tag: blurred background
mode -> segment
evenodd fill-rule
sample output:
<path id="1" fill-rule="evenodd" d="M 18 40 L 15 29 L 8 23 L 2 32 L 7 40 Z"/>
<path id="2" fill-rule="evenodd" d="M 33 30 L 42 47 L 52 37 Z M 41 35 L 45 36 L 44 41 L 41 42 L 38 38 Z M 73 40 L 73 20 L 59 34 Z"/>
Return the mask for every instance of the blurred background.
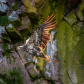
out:
<path id="1" fill-rule="evenodd" d="M 0 0 L 0 84 L 84 84 L 84 0 Z M 49 41 L 47 45 L 45 50 L 43 52 L 48 55 L 49 55 L 51 59 L 51 63 L 47 63 L 44 59 L 40 58 L 39 59 L 37 64 L 36 67 L 38 69 L 39 73 L 36 73 L 34 69 L 33 63 L 28 62 L 27 57 L 33 57 L 30 55 L 25 53 L 20 50 L 16 51 L 17 46 L 23 45 L 30 36 L 31 36 L 32 32 L 46 17 L 51 15 L 51 14 L 55 15 L 55 20 L 56 18 L 57 23 L 54 29 L 49 31 L 51 34 L 51 41 Z"/>

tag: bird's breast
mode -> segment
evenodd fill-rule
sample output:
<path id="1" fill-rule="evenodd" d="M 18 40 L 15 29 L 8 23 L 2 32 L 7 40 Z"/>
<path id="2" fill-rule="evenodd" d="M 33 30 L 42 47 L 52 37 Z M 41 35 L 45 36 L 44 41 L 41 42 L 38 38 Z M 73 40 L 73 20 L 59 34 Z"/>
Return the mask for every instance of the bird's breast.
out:
<path id="1" fill-rule="evenodd" d="M 29 49 L 33 49 L 34 45 L 33 43 L 28 46 Z"/>

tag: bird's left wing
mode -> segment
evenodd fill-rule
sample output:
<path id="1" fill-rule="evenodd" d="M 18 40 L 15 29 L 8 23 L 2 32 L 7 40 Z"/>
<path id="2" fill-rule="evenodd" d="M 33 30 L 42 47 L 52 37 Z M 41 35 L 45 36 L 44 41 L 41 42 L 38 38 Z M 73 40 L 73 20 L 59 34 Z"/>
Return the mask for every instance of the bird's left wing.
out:
<path id="1" fill-rule="evenodd" d="M 38 46 L 38 48 L 40 48 L 38 49 L 40 51 L 45 49 L 46 46 L 48 42 L 50 40 L 50 33 L 48 33 L 49 30 L 55 28 L 56 20 L 53 20 L 54 17 L 56 17 L 53 14 L 52 15 L 47 17 L 33 32 L 29 40 L 27 43 L 28 45 L 32 44 L 33 46 Z M 52 20 L 53 20 L 53 21 Z M 40 50 L 39 49 L 40 49 Z"/>

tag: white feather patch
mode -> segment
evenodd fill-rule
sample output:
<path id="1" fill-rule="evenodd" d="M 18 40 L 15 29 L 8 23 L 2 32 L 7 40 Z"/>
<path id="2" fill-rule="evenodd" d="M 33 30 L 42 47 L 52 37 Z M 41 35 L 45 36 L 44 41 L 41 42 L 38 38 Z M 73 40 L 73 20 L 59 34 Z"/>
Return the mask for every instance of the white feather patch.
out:
<path id="1" fill-rule="evenodd" d="M 26 40 L 26 44 L 27 44 L 30 38 Z"/>

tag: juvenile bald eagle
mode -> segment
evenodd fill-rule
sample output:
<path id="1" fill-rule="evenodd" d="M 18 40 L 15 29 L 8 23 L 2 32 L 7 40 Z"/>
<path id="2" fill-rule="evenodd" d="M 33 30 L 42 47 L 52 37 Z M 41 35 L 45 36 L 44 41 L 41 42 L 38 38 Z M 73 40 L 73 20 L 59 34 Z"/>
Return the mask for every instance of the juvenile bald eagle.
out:
<path id="1" fill-rule="evenodd" d="M 50 33 L 48 33 L 49 30 L 55 28 L 56 20 L 53 20 L 54 16 L 55 17 L 52 13 L 52 15 L 47 17 L 37 28 L 33 31 L 31 36 L 27 41 L 26 39 L 26 44 L 25 44 L 22 46 L 18 46 L 17 49 L 21 49 L 30 54 L 37 57 L 42 57 L 43 58 L 48 62 L 50 62 L 50 57 L 49 56 L 42 53 L 42 50 L 44 50 L 48 42 L 49 40 L 50 42 Z"/>

